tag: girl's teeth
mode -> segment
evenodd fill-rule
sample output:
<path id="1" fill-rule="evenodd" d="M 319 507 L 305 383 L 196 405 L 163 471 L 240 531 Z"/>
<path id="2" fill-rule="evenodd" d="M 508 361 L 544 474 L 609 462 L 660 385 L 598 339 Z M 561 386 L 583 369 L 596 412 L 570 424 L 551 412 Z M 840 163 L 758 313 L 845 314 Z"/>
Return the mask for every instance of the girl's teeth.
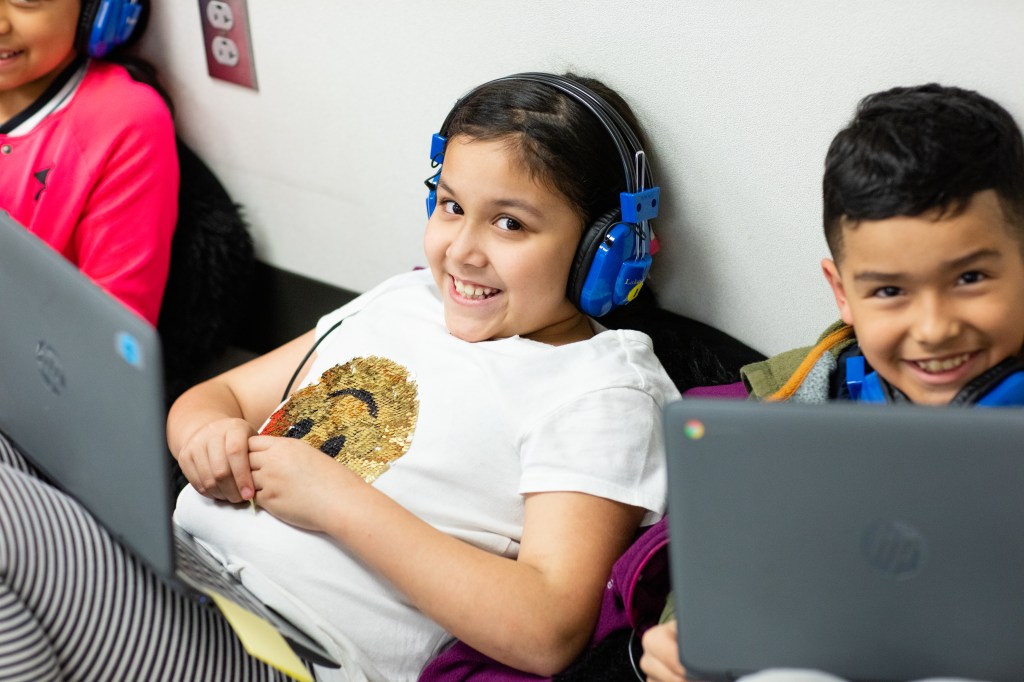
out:
<path id="1" fill-rule="evenodd" d="M 468 298 L 488 298 L 498 291 L 495 289 L 484 287 L 477 287 L 463 282 L 457 279 L 453 278 L 457 292 L 461 295 Z"/>

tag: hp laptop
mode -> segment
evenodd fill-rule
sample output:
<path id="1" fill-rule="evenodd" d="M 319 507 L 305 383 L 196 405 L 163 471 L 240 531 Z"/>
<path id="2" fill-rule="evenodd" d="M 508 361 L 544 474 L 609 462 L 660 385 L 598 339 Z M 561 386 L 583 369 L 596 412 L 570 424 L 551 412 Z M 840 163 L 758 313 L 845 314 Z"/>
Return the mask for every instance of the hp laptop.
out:
<path id="1" fill-rule="evenodd" d="M 56 252 L 0 210 L 0 428 L 47 477 L 86 507 L 115 537 L 169 584 L 209 603 L 208 590 L 229 599 L 270 622 L 302 658 L 326 665 L 337 665 L 319 644 L 261 603 L 186 533 L 172 524 L 172 471 L 165 439 L 165 410 L 159 338 L 154 328 L 99 288 Z"/>
<path id="2" fill-rule="evenodd" d="M 933 677 L 955 677 L 1003 682 L 1024 680 L 1024 411 L 1012 408 L 964 408 L 904 406 L 764 404 L 745 401 L 683 399 L 667 406 L 665 414 L 669 479 L 670 560 L 681 660 L 698 679 L 725 680 L 766 668 L 812 668 L 862 682 L 891 682 Z"/>

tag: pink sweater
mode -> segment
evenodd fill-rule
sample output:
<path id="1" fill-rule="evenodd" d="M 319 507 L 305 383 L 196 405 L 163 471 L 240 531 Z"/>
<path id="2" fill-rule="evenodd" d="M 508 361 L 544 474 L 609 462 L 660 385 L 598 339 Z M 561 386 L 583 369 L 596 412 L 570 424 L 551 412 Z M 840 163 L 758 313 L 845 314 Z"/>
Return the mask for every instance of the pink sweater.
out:
<path id="1" fill-rule="evenodd" d="M 132 79 L 123 67 L 94 60 L 68 106 L 49 115 L 25 135 L 0 135 L 0 207 L 66 257 L 94 281 L 152 323 L 156 323 L 167 277 L 173 231 L 176 223 L 179 174 L 172 119 L 166 105 L 153 89 Z"/>

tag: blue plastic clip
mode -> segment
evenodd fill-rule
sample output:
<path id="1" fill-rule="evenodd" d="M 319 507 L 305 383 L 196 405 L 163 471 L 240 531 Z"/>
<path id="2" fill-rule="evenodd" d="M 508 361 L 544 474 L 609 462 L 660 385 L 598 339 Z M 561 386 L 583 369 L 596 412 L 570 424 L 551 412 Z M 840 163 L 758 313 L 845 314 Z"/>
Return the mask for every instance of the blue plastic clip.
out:
<path id="1" fill-rule="evenodd" d="M 438 164 L 442 163 L 446 146 L 447 139 L 436 132 L 432 137 L 430 153 L 430 158 L 433 164 Z"/>
<path id="2" fill-rule="evenodd" d="M 637 192 L 629 193 L 620 193 L 620 202 L 622 218 L 626 223 L 637 223 L 656 218 L 659 212 L 660 190 L 658 186 Z"/>

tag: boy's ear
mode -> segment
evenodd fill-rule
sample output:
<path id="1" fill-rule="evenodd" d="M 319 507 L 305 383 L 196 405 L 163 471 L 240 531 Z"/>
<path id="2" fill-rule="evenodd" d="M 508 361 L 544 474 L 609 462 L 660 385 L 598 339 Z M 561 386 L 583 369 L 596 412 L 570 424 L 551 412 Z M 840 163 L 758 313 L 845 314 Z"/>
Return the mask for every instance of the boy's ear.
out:
<path id="1" fill-rule="evenodd" d="M 839 310 L 841 318 L 846 324 L 853 326 L 853 318 L 841 276 L 835 263 L 832 259 L 825 258 L 821 262 L 821 266 L 823 273 L 831 288 Z"/>

